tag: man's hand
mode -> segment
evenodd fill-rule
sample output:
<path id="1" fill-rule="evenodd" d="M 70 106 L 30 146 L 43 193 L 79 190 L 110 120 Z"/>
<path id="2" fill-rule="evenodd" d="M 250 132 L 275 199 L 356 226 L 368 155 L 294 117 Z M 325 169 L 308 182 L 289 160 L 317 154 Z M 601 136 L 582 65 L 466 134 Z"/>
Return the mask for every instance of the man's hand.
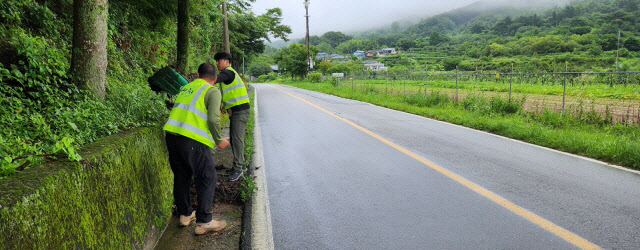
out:
<path id="1" fill-rule="evenodd" d="M 216 146 L 221 149 L 222 149 L 230 145 L 230 144 L 227 140 L 226 138 L 222 138 L 224 139 Z"/>
<path id="2" fill-rule="evenodd" d="M 229 109 L 227 111 L 230 117 L 231 115 L 232 117 L 232 111 L 233 110 Z"/>

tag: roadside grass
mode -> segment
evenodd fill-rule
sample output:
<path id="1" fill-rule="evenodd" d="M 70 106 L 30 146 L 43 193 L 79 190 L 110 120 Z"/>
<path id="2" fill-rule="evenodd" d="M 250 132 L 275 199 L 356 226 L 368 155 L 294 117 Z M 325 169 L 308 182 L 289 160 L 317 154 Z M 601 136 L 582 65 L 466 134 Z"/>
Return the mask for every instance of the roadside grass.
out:
<path id="1" fill-rule="evenodd" d="M 247 124 L 245 135 L 245 148 L 244 152 L 245 156 L 245 163 L 247 166 L 250 165 L 253 156 L 254 150 L 254 140 L 253 133 L 255 125 L 254 116 L 254 92 L 253 87 L 249 86 L 251 90 L 249 94 L 250 102 L 251 105 L 249 118 Z"/>
<path id="2" fill-rule="evenodd" d="M 250 166 L 254 152 L 254 139 L 253 135 L 255 125 L 254 112 L 254 91 L 253 87 L 249 86 L 250 91 L 249 93 L 250 103 L 251 105 L 249 118 L 247 124 L 245 135 L 245 147 L 244 151 L 245 157 L 245 165 Z M 242 178 L 242 183 L 240 189 L 241 201 L 244 202 L 248 201 L 251 196 L 258 190 L 253 180 L 253 176 L 248 175 L 248 171 L 246 176 Z"/>
<path id="3" fill-rule="evenodd" d="M 631 125 L 615 124 L 603 117 L 585 112 L 568 112 L 564 117 L 560 114 L 550 110 L 539 113 L 525 111 L 522 106 L 522 101 L 515 100 L 511 102 L 499 97 L 484 97 L 480 95 L 470 95 L 456 103 L 449 95 L 441 93 L 436 90 L 427 95 L 419 94 L 402 95 L 394 94 L 387 94 L 379 88 L 363 85 L 358 91 L 353 91 L 350 85 L 333 86 L 329 83 L 312 83 L 281 80 L 283 84 L 362 101 L 393 109 L 453 123 L 468 127 L 543 146 L 596 159 L 631 168 L 640 169 L 640 125 Z"/>

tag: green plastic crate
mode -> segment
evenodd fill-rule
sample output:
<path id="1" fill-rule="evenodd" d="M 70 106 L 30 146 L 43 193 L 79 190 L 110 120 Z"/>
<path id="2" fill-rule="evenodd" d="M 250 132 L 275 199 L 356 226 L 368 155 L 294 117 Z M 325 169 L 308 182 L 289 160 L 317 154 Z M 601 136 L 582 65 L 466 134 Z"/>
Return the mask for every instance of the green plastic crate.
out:
<path id="1" fill-rule="evenodd" d="M 148 79 L 150 84 L 170 94 L 175 95 L 179 93 L 182 86 L 188 85 L 188 80 L 173 68 L 169 66 L 163 68 L 158 71 Z"/>

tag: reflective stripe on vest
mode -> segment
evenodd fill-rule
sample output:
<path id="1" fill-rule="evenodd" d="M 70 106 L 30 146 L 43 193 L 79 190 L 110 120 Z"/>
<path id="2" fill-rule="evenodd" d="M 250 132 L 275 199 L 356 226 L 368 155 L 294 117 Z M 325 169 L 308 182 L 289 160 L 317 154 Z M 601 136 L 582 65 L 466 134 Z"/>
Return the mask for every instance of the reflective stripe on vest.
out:
<path id="1" fill-rule="evenodd" d="M 222 100 L 225 110 L 235 106 L 246 103 L 249 103 L 249 99 L 246 88 L 242 80 L 237 72 L 230 66 L 226 68 L 234 73 L 234 81 L 230 84 L 227 85 L 221 82 L 221 86 Z"/>
<path id="2" fill-rule="evenodd" d="M 208 118 L 206 105 L 204 99 L 207 90 L 213 87 L 202 79 L 197 79 L 192 82 L 182 87 L 180 92 L 176 98 L 176 103 L 170 114 L 169 118 L 163 129 L 192 139 L 211 147 L 215 146 L 207 121 Z"/>

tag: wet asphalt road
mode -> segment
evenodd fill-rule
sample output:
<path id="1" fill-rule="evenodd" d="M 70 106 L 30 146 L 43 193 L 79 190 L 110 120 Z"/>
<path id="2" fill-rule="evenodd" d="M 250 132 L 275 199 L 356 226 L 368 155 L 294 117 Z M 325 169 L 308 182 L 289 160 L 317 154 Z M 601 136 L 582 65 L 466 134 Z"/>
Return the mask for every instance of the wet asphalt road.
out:
<path id="1" fill-rule="evenodd" d="M 349 124 L 281 91 L 286 91 L 350 121 L 418 155 L 599 246 L 608 249 L 640 249 L 640 175 L 585 159 L 473 130 L 360 102 L 281 85 L 254 84 L 258 95 L 259 115 L 275 249 L 577 249 L 576 245 L 528 220 Z"/>

